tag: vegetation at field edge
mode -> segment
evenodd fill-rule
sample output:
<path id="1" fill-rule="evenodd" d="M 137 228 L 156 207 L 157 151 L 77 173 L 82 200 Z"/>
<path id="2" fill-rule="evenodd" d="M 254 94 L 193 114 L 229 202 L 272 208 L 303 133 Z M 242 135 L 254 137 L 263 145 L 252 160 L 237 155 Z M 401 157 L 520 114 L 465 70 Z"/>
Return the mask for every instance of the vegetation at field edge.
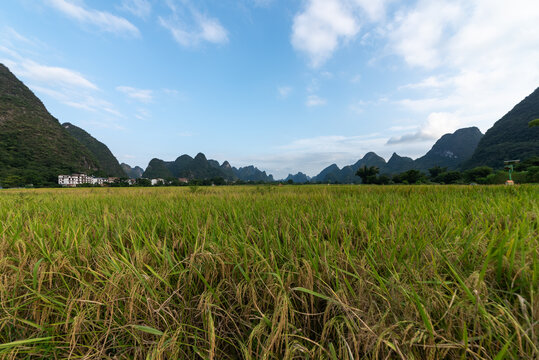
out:
<path id="1" fill-rule="evenodd" d="M 510 187 L 494 186 L 283 186 L 188 188 L 114 188 L 7 190 L 0 191 L 0 359 L 103 359 L 379 359 L 390 358 L 441 359 L 536 359 L 539 355 L 539 263 L 539 188 L 536 184 Z"/>

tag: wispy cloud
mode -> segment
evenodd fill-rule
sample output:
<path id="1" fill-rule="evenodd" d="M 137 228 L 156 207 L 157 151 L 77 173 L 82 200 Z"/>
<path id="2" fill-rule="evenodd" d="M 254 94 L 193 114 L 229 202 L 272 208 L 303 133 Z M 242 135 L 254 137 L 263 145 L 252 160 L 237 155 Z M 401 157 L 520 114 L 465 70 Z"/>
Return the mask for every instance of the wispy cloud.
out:
<path id="1" fill-rule="evenodd" d="M 138 119 L 144 121 L 149 120 L 147 119 L 151 118 L 151 114 L 149 110 L 144 108 L 139 108 L 136 110 L 135 117 Z"/>
<path id="2" fill-rule="evenodd" d="M 379 155 L 387 159 L 397 150 L 401 155 L 416 157 L 424 154 L 424 144 L 408 143 L 393 145 L 387 145 L 387 137 L 379 133 L 366 134 L 368 135 L 353 136 L 335 135 L 296 139 L 287 144 L 274 148 L 270 154 L 251 155 L 245 158 L 236 158 L 228 156 L 232 163 L 242 165 L 255 164 L 262 169 L 266 169 L 278 178 L 284 178 L 290 173 L 301 171 L 311 176 L 315 176 L 326 167 L 334 163 L 341 167 L 355 163 L 367 152 L 374 151 Z"/>
<path id="3" fill-rule="evenodd" d="M 47 0 L 48 4 L 68 17 L 77 21 L 83 24 L 87 24 L 95 27 L 102 31 L 122 35 L 139 36 L 140 34 L 138 28 L 126 19 L 112 14 L 108 12 L 87 8 L 83 1 L 55 0 Z"/>
<path id="4" fill-rule="evenodd" d="M 198 11 L 188 0 L 179 5 L 172 1 L 168 1 L 168 5 L 172 12 L 172 16 L 167 18 L 159 16 L 159 21 L 160 25 L 169 30 L 176 42 L 185 47 L 192 47 L 204 42 L 216 44 L 225 44 L 229 42 L 228 32 L 221 24 L 219 20 L 208 16 Z"/>
<path id="5" fill-rule="evenodd" d="M 137 101 L 139 101 L 144 103 L 148 103 L 152 102 L 153 98 L 153 92 L 152 90 L 142 89 L 138 89 L 133 87 L 125 86 L 117 86 L 116 90 L 123 93 L 128 97 Z"/>
<path id="6" fill-rule="evenodd" d="M 134 15 L 143 19 L 147 19 L 150 15 L 152 11 L 152 3 L 147 0 L 123 0 L 119 8 L 125 11 L 127 11 Z"/>
<path id="7" fill-rule="evenodd" d="M 39 64 L 31 60 L 24 60 L 18 64 L 14 70 L 18 74 L 31 80 L 31 81 L 50 84 L 56 84 L 62 86 L 66 86 L 84 89 L 97 90 L 99 87 L 78 72 L 67 68 L 50 66 Z"/>
<path id="8" fill-rule="evenodd" d="M 293 91 L 292 87 L 288 86 L 279 86 L 277 90 L 280 98 L 284 99 L 288 97 L 292 92 Z"/>
<path id="9" fill-rule="evenodd" d="M 307 98 L 306 102 L 306 106 L 311 107 L 326 105 L 327 101 L 328 100 L 318 97 L 320 96 L 314 95 L 309 95 Z"/>
<path id="10" fill-rule="evenodd" d="M 25 36 L 10 28 L 4 28 L 0 33 L 0 39 L 3 44 L 0 48 L 0 62 L 5 64 L 19 78 L 46 103 L 50 101 L 88 112 L 87 116 L 100 118 L 100 120 L 88 124 L 95 126 L 119 130 L 125 129 L 117 123 L 119 119 L 125 119 L 124 115 L 110 102 L 102 98 L 104 90 L 100 89 L 98 85 L 83 73 L 73 69 L 59 66 L 52 66 L 35 60 L 43 57 L 43 53 L 55 52 L 51 48 L 39 40 Z M 18 51 L 11 51 L 10 48 L 16 48 Z M 61 119 L 62 122 L 70 119 Z"/>
<path id="11" fill-rule="evenodd" d="M 29 87 L 40 95 L 45 95 L 50 97 L 61 103 L 74 108 L 85 110 L 91 112 L 103 112 L 118 118 L 124 118 L 125 116 L 114 108 L 113 104 L 87 92 L 71 88 L 59 88 L 58 90 L 52 89 L 44 85 L 29 84 Z"/>

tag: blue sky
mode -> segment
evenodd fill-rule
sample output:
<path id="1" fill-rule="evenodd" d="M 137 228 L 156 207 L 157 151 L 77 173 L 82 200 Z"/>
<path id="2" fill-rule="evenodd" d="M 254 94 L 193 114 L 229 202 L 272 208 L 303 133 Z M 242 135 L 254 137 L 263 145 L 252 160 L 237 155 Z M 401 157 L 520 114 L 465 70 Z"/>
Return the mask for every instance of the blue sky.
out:
<path id="1" fill-rule="evenodd" d="M 370 150 L 388 159 L 393 152 L 414 158 L 423 155 L 441 135 L 466 126 L 478 126 L 483 132 L 539 85 L 539 1 L 527 0 L 299 0 L 4 0 L 0 6 L 0 60 L 31 88 L 60 122 L 74 122 L 108 145 L 119 161 L 145 168 L 151 158 L 173 160 L 180 155 L 202 153 L 221 162 L 228 159 L 234 166 L 254 165 L 280 178 L 300 170 L 312 176 L 333 162 L 341 166 L 355 162 Z"/>

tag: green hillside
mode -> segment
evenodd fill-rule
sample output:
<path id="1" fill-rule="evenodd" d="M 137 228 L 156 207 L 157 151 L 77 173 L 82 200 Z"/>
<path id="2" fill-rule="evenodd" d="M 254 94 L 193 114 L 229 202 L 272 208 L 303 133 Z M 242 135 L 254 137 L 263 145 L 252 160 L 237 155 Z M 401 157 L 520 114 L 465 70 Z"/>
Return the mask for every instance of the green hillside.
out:
<path id="1" fill-rule="evenodd" d="M 145 171 L 142 176 L 144 178 L 161 178 L 165 179 L 175 177 L 169 169 L 169 163 L 166 162 L 160 159 L 154 158 L 149 163 Z"/>
<path id="2" fill-rule="evenodd" d="M 82 172 L 91 173 L 99 170 L 99 163 L 90 152 L 63 129 L 57 119 L 50 115 L 40 100 L 2 64 L 0 64 L 0 184 L 4 187 L 23 186 L 29 184 L 37 186 L 57 184 L 57 176 L 62 173 Z"/>
<path id="3" fill-rule="evenodd" d="M 68 131 L 71 135 L 91 152 L 98 161 L 104 176 L 122 177 L 126 177 L 126 173 L 121 166 L 108 147 L 93 137 L 86 131 L 70 123 L 65 123 L 61 126 Z"/>
<path id="4" fill-rule="evenodd" d="M 124 163 L 120 164 L 120 165 L 128 177 L 132 179 L 136 179 L 141 178 L 144 172 L 144 170 L 138 166 L 136 166 L 133 168 L 129 165 Z"/>
<path id="5" fill-rule="evenodd" d="M 167 162 L 160 159 L 152 159 L 148 165 L 142 177 L 147 178 L 185 178 L 193 180 L 200 180 L 220 178 L 230 181 L 255 181 L 270 182 L 274 180 L 272 175 L 267 175 L 265 171 L 261 171 L 253 166 L 249 166 L 237 169 L 231 166 L 227 160 L 221 165 L 216 160 L 208 159 L 203 153 L 199 153 L 193 158 L 188 155 L 183 155 L 179 157 L 174 161 Z"/>
<path id="6" fill-rule="evenodd" d="M 530 127 L 529 122 L 539 117 L 539 88 L 518 104 L 508 113 L 498 121 L 489 129 L 481 140 L 475 152 L 470 160 L 464 166 L 468 168 L 485 165 L 495 168 L 503 167 L 503 161 L 517 159 L 523 160 L 539 155 L 539 127 Z"/>
<path id="7" fill-rule="evenodd" d="M 484 135 L 481 132 L 477 127 L 461 128 L 451 134 L 445 134 L 438 140 L 427 154 L 415 160 L 415 164 L 416 168 L 425 171 L 435 166 L 445 167 L 451 170 L 457 169 L 461 165 L 472 157 L 480 142 Z"/>

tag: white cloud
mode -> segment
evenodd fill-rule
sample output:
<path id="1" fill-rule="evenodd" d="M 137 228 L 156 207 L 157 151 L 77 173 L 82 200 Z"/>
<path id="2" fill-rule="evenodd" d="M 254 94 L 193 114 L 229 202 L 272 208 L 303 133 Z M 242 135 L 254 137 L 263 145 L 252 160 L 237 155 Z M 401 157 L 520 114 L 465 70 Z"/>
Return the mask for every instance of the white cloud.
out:
<path id="1" fill-rule="evenodd" d="M 309 95 L 306 101 L 306 106 L 310 107 L 321 106 L 326 104 L 327 102 L 327 100 L 319 97 L 320 96 L 314 95 Z"/>
<path id="2" fill-rule="evenodd" d="M 124 18 L 116 16 L 108 12 L 100 11 L 92 9 L 88 9 L 84 6 L 84 2 L 80 1 L 75 2 L 66 0 L 46 0 L 50 5 L 67 16 L 81 23 L 92 25 L 98 28 L 102 31 L 118 34 L 125 34 L 133 36 L 139 36 L 140 33 L 137 27 Z"/>
<path id="3" fill-rule="evenodd" d="M 299 51 L 306 53 L 309 57 L 313 67 L 317 67 L 321 65 L 330 58 L 333 53 L 338 47 L 341 41 L 351 40 L 359 31 L 360 27 L 350 8 L 340 0 L 309 0 L 304 10 L 294 18 L 291 41 L 294 48 Z"/>
<path id="4" fill-rule="evenodd" d="M 124 115 L 117 111 L 111 103 L 80 89 L 61 88 L 57 90 L 49 88 L 45 85 L 45 86 L 30 84 L 29 87 L 40 95 L 45 95 L 58 101 L 61 103 L 71 107 L 92 112 L 103 112 L 118 118 L 124 118 Z"/>
<path id="5" fill-rule="evenodd" d="M 292 87 L 288 86 L 281 86 L 277 88 L 279 95 L 282 99 L 286 98 L 291 94 L 293 90 Z"/>
<path id="6" fill-rule="evenodd" d="M 509 3 L 503 0 L 477 0 L 472 2 L 464 0 L 440 0 L 436 2 L 421 0 L 410 8 L 403 8 L 397 15 L 393 23 L 388 26 L 388 38 L 390 47 L 394 53 L 401 56 L 409 66 L 419 68 L 427 74 L 421 81 L 400 87 L 401 91 L 413 90 L 415 96 L 407 92 L 407 97 L 397 102 L 404 107 L 424 116 L 426 120 L 418 132 L 404 135 L 391 141 L 418 141 L 441 133 L 442 129 L 433 125 L 448 121 L 447 131 L 454 128 L 456 118 L 460 126 L 477 126 L 484 131 L 539 85 L 539 29 L 536 22 L 539 17 L 539 4 L 533 0 L 515 0 Z M 440 113 L 446 114 L 440 118 Z"/>
<path id="7" fill-rule="evenodd" d="M 139 89 L 127 86 L 117 86 L 116 90 L 123 93 L 130 98 L 144 103 L 148 103 L 152 101 L 153 99 L 153 91 L 151 90 L 143 89 Z"/>
<path id="8" fill-rule="evenodd" d="M 414 89 L 412 90 L 425 89 L 436 90 L 451 85 L 451 79 L 443 79 L 439 76 L 432 75 L 428 77 L 421 80 L 420 82 L 408 84 L 400 87 L 400 89 Z"/>
<path id="9" fill-rule="evenodd" d="M 152 4 L 147 0 L 122 0 L 122 5 L 121 3 L 120 9 L 127 11 L 136 16 L 145 19 L 149 17 L 152 11 Z"/>
<path id="10" fill-rule="evenodd" d="M 386 7 L 388 0 L 353 0 L 352 2 L 356 4 L 361 7 L 363 11 L 367 14 L 370 20 L 374 20 L 378 21 L 382 20 L 385 16 L 386 11 Z"/>
<path id="11" fill-rule="evenodd" d="M 406 9 L 397 13 L 396 19 L 389 29 L 389 39 L 392 44 L 394 51 L 405 59 L 408 64 L 428 68 L 433 68 L 440 65 L 442 61 L 443 51 L 439 46 L 446 39 L 447 33 L 455 29 L 465 15 L 463 6 L 459 4 L 460 0 L 455 1 L 447 0 L 432 1 L 426 0 L 420 0 L 414 9 Z"/>
<path id="12" fill-rule="evenodd" d="M 373 133 L 368 135 L 354 136 L 333 135 L 298 139 L 273 149 L 271 154 L 250 155 L 244 158 L 236 158 L 227 155 L 232 164 L 241 166 L 255 164 L 258 168 L 266 170 L 278 179 L 286 177 L 290 173 L 303 172 L 310 176 L 315 176 L 326 167 L 334 163 L 341 167 L 355 163 L 367 152 L 373 151 L 387 160 L 393 152 L 397 152 L 401 155 L 416 157 L 422 156 L 425 152 L 425 143 L 415 143 L 387 144 L 387 137 L 379 133 Z"/>
<path id="13" fill-rule="evenodd" d="M 102 91 L 98 86 L 81 73 L 75 70 L 63 67 L 46 65 L 33 60 L 34 57 L 42 57 L 42 52 L 55 52 L 46 45 L 37 39 L 25 37 L 9 27 L 6 31 L 0 31 L 0 41 L 11 47 L 17 48 L 18 52 L 8 51 L 0 45 L 0 52 L 5 54 L 4 58 L 0 57 L 0 63 L 4 63 L 8 68 L 45 102 L 50 100 L 71 107 L 98 114 L 102 125 L 117 129 L 122 127 L 114 123 L 115 120 L 126 117 L 116 109 L 113 104 L 99 97 Z"/>
<path id="14" fill-rule="evenodd" d="M 461 120 L 457 115 L 450 113 L 431 113 L 428 118 L 425 124 L 423 124 L 417 132 L 403 135 L 399 137 L 393 137 L 388 140 L 386 144 L 395 144 L 431 140 L 436 140 L 445 134 L 453 132 L 458 129 L 461 124 Z"/>
<path id="15" fill-rule="evenodd" d="M 342 44 L 353 40 L 360 31 L 361 23 L 369 21 L 381 21 L 385 16 L 387 0 L 306 0 L 304 8 L 294 18 L 292 29 L 291 42 L 295 49 L 306 54 L 309 58 L 312 67 L 318 67 L 325 63 Z"/>
<path id="16" fill-rule="evenodd" d="M 39 64 L 31 60 L 24 59 L 19 62 L 13 62 L 11 70 L 15 72 L 19 76 L 24 77 L 34 82 L 46 84 L 55 84 L 59 86 L 90 90 L 96 90 L 99 88 L 94 83 L 87 79 L 81 74 L 73 70 L 61 67 L 56 67 Z"/>
<path id="17" fill-rule="evenodd" d="M 183 2 L 183 8 L 178 8 L 176 4 L 169 1 L 168 4 L 173 13 L 172 17 L 167 19 L 163 17 L 159 17 L 159 21 L 160 25 L 169 30 L 176 41 L 181 45 L 185 47 L 195 46 L 203 42 L 207 42 L 215 44 L 226 44 L 229 40 L 227 30 L 221 24 L 218 19 L 209 17 L 195 9 L 189 1 Z M 191 26 L 186 23 L 191 22 Z"/>

